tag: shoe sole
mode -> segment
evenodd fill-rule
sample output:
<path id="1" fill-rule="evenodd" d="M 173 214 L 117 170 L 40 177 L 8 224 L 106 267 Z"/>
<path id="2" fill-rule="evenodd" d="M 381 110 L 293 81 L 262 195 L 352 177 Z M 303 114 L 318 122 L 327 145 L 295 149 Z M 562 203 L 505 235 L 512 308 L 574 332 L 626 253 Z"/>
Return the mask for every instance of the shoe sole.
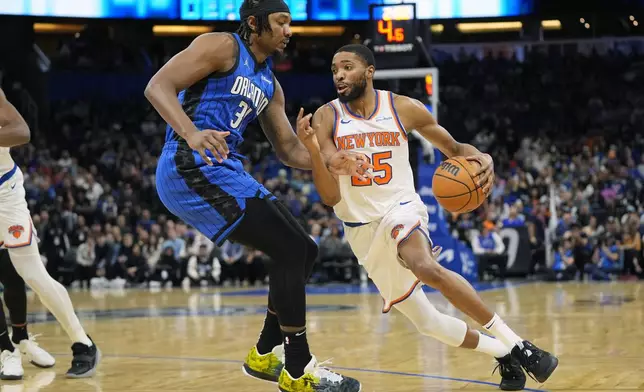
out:
<path id="1" fill-rule="evenodd" d="M 278 387 L 278 392 L 290 392 L 283 389 L 280 387 L 279 389 Z M 360 383 L 360 387 L 358 391 L 356 392 L 362 392 L 362 386 Z"/>
<path id="2" fill-rule="evenodd" d="M 28 361 L 34 366 L 43 369 L 51 368 L 55 366 L 55 363 L 50 365 L 42 365 L 37 363 L 33 361 Z"/>
<path id="3" fill-rule="evenodd" d="M 0 374 L 0 379 L 3 380 L 22 380 L 24 376 L 20 375 L 8 375 Z"/>
<path id="4" fill-rule="evenodd" d="M 246 363 L 242 367 L 242 371 L 245 375 L 254 379 L 274 384 L 278 383 L 278 381 L 277 380 L 269 379 L 270 376 L 268 376 L 263 373 L 254 371 L 255 370 L 250 369 Z"/>
<path id="5" fill-rule="evenodd" d="M 96 361 L 94 366 L 88 371 L 84 373 L 80 374 L 74 374 L 66 373 L 66 378 L 75 379 L 84 378 L 88 378 L 93 376 L 96 374 L 98 366 L 101 361 L 102 357 L 102 354 L 99 348 L 97 347 Z"/>
<path id="6" fill-rule="evenodd" d="M 525 383 L 521 386 L 499 386 L 500 391 L 501 390 L 508 391 L 519 391 L 525 389 Z"/>
<path id="7" fill-rule="evenodd" d="M 558 358 L 557 358 L 553 356 L 554 361 L 553 362 L 545 373 L 545 374 L 540 377 L 534 377 L 536 378 L 538 382 L 543 383 L 548 379 L 557 367 L 558 365 Z"/>

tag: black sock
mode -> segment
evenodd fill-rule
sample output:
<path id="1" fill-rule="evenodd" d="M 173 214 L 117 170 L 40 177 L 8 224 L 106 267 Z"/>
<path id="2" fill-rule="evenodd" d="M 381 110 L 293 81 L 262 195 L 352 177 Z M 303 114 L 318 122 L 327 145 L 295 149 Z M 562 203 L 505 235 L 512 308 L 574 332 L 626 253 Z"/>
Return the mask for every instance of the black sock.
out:
<path id="1" fill-rule="evenodd" d="M 306 328 L 299 332 L 283 332 L 284 336 L 285 358 L 286 360 L 285 367 L 291 376 L 296 379 L 301 377 L 304 373 L 304 369 L 311 359 L 311 356 L 306 335 Z"/>
<path id="2" fill-rule="evenodd" d="M 258 353 L 262 355 L 271 352 L 273 348 L 282 344 L 282 339 L 283 339 L 277 315 L 267 310 L 266 316 L 263 328 L 256 346 Z"/>
<path id="3" fill-rule="evenodd" d="M 7 350 L 11 352 L 15 351 L 14 350 L 14 347 L 10 339 L 9 340 L 9 335 L 7 330 L 5 330 L 0 336 L 0 349 L 3 351 Z"/>
<path id="4" fill-rule="evenodd" d="M 12 325 L 12 340 L 15 344 L 19 344 L 21 340 L 28 340 L 29 338 L 27 328 L 27 323 L 25 323 L 21 325 Z"/>

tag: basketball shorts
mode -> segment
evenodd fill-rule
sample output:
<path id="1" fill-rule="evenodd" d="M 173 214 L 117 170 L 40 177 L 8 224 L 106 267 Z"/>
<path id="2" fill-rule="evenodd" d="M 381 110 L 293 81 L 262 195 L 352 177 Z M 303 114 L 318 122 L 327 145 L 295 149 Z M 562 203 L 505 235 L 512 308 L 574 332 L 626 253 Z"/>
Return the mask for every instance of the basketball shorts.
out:
<path id="1" fill-rule="evenodd" d="M 417 230 L 421 232 L 429 239 L 428 232 L 428 216 L 425 204 L 418 198 L 410 202 L 398 204 L 379 220 L 356 227 L 345 226 L 345 235 L 351 247 L 359 262 L 365 269 L 379 291 L 384 300 L 383 313 L 388 313 L 392 306 L 406 299 L 422 286 L 417 277 L 408 269 L 404 267 L 398 253 L 398 246 Z"/>
<path id="2" fill-rule="evenodd" d="M 32 241 L 37 241 L 37 234 L 32 222 L 31 215 L 25 198 L 26 194 L 24 187 L 24 178 L 20 169 L 16 165 L 14 168 L 0 177 L 0 238 L 1 246 L 7 249 L 25 247 L 31 245 Z"/>
<path id="3" fill-rule="evenodd" d="M 211 166 L 204 164 L 197 152 L 178 142 L 167 142 L 157 165 L 156 178 L 156 188 L 161 201 L 170 212 L 187 224 L 198 230 L 217 245 L 221 245 L 242 220 L 246 209 L 246 200 L 250 198 L 275 198 L 269 191 L 244 170 L 243 163 L 231 154 L 222 164 L 216 162 Z"/>

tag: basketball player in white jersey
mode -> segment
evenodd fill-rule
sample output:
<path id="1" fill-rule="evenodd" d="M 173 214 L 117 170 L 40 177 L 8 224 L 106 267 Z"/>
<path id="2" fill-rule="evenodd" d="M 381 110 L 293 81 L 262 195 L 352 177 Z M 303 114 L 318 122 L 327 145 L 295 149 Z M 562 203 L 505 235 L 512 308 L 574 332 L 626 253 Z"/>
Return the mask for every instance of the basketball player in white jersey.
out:
<path id="1" fill-rule="evenodd" d="M 7 99 L 0 88 L 0 244 L 8 249 L 11 261 L 18 273 L 37 295 L 45 307 L 55 316 L 72 341 L 73 358 L 71 367 L 65 375 L 69 378 L 82 378 L 94 375 L 100 358 L 100 352 L 85 332 L 74 311 L 69 295 L 65 288 L 48 274 L 41 260 L 37 243 L 38 241 L 26 200 L 22 173 L 13 160 L 10 154 L 10 148 L 28 143 L 30 139 L 30 131 L 25 121 L 13 105 Z"/>
<path id="2" fill-rule="evenodd" d="M 522 367 L 539 382 L 545 382 L 558 365 L 558 359 L 515 334 L 497 314 L 488 309 L 471 285 L 459 275 L 441 266 L 437 260 L 441 247 L 434 247 L 428 235 L 428 217 L 426 207 L 415 191 L 407 144 L 407 130 L 415 130 L 449 157 L 464 156 L 480 164 L 479 181 L 487 196 L 494 179 L 492 158 L 472 146 L 456 142 L 446 130 L 439 126 L 421 102 L 408 97 L 373 88 L 375 65 L 373 53 L 364 45 L 347 45 L 336 52 L 332 65 L 333 78 L 339 98 L 319 108 L 312 118 L 312 124 L 298 135 L 312 155 L 314 183 L 324 203 L 334 207 L 335 213 L 344 223 L 345 233 L 354 253 L 378 288 L 385 301 L 383 313 L 395 307 L 412 321 L 421 333 L 435 338 L 451 346 L 473 349 L 496 357 L 502 378 L 500 388 L 504 390 L 519 390 L 524 388 L 526 380 Z M 365 154 L 371 158 L 372 169 L 369 178 L 337 177 L 327 170 L 321 154 L 329 155 L 338 150 L 349 150 Z M 423 283 L 437 289 L 457 308 L 477 322 L 497 340 L 468 327 L 464 321 L 438 312 L 420 288 Z"/>
<path id="3" fill-rule="evenodd" d="M 40 368 L 49 368 L 55 366 L 55 359 L 35 342 L 34 337 L 29 334 L 27 328 L 27 300 L 25 282 L 18 274 L 12 263 L 7 249 L 0 249 L 0 282 L 3 286 L 3 296 L 10 315 L 12 335 L 10 336 L 7 319 L 1 299 L 0 302 L 0 380 L 21 380 L 25 372 L 22 365 L 22 354 L 32 364 Z"/>

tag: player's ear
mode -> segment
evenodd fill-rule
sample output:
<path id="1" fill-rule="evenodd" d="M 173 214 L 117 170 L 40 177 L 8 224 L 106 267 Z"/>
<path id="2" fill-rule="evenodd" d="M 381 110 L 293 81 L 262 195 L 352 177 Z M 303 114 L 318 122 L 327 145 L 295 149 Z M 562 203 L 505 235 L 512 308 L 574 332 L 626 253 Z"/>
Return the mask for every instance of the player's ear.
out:
<path id="1" fill-rule="evenodd" d="M 248 17 L 247 22 L 250 28 L 253 32 L 257 33 L 257 20 L 255 16 L 252 15 Z"/>
<path id="2" fill-rule="evenodd" d="M 371 65 L 367 67 L 367 77 L 369 78 L 373 78 L 375 71 L 375 67 L 372 65 Z"/>

